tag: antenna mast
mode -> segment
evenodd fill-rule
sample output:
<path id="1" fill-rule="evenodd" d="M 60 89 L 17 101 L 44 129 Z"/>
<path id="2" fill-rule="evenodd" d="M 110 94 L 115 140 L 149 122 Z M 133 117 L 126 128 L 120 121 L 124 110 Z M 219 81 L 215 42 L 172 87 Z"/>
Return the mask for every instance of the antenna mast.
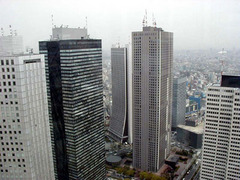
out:
<path id="1" fill-rule="evenodd" d="M 1 28 L 1 32 L 2 36 L 4 36 L 4 32 L 3 28 Z"/>
<path id="2" fill-rule="evenodd" d="M 146 27 L 147 25 L 147 10 L 145 10 L 145 17 Z"/>
<path id="3" fill-rule="evenodd" d="M 142 26 L 145 27 L 145 15 L 144 15 L 142 23 Z"/>
<path id="4" fill-rule="evenodd" d="M 88 26 L 87 15 L 85 21 L 86 19 L 86 23 L 85 27 L 87 30 Z"/>
<path id="5" fill-rule="evenodd" d="M 222 83 L 222 79 L 224 64 L 224 54 L 225 54 L 228 52 L 223 49 L 225 48 L 222 48 L 222 51 L 218 52 L 218 53 L 222 55 L 221 58 L 222 56 L 222 61 L 221 59 L 219 60 L 221 64 L 221 80 L 220 85 Z"/>
<path id="6" fill-rule="evenodd" d="M 10 33 L 11 36 L 13 36 L 12 28 L 11 25 L 9 25 Z"/>
<path id="7" fill-rule="evenodd" d="M 54 26 L 53 15 L 51 15 L 52 27 L 53 29 Z"/>
<path id="8" fill-rule="evenodd" d="M 152 16 L 153 27 L 156 27 L 156 21 L 153 13 Z"/>

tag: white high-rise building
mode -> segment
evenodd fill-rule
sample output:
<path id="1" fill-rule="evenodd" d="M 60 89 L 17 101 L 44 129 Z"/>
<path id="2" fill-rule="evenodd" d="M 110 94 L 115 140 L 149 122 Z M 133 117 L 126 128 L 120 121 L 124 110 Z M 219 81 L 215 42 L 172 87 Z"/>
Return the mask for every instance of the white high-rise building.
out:
<path id="1" fill-rule="evenodd" d="M 171 125 L 172 113 L 171 115 L 172 103 L 172 80 L 173 46 L 173 33 L 164 31 L 160 28 L 152 27 L 143 27 L 143 31 L 135 32 L 132 33 L 132 48 L 133 70 L 133 92 L 132 90 L 133 105 L 133 166 L 143 170 L 156 172 L 164 163 L 165 158 L 168 156 L 169 152 Z"/>
<path id="2" fill-rule="evenodd" d="M 54 179 L 53 161 L 52 156 L 50 132 L 47 100 L 44 55 L 29 55 L 22 55 L 0 56 L 0 136 L 0 179 L 6 180 L 10 179 L 14 180 L 19 179 L 40 180 L 50 180 Z"/>
<path id="3" fill-rule="evenodd" d="M 111 52 L 112 80 L 112 99 L 113 103 L 112 108 L 112 115 L 110 123 L 109 132 L 110 137 L 111 137 L 117 141 L 122 143 L 127 141 L 132 144 L 132 117 L 130 113 L 131 110 L 129 109 L 131 102 L 131 97 L 129 92 L 131 92 L 129 86 L 131 86 L 130 82 L 131 78 L 131 74 L 127 71 L 131 71 L 130 67 L 129 66 L 130 62 L 129 55 L 129 47 L 114 47 L 116 48 L 111 48 Z"/>
<path id="4" fill-rule="evenodd" d="M 200 176 L 202 180 L 224 179 L 231 180 L 240 180 L 240 113 L 240 76 L 223 75 L 221 85 L 217 84 L 212 85 L 208 87 L 206 104 L 205 123 L 203 142 L 202 151 L 202 159 L 201 174 Z"/>

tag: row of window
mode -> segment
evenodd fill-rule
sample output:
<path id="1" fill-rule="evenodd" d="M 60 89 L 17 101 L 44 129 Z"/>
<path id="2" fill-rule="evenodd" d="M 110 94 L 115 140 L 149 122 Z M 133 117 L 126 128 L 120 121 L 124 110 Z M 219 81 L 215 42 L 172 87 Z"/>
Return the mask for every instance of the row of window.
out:
<path id="1" fill-rule="evenodd" d="M 4 60 L 1 60 L 1 65 L 10 65 L 11 62 L 11 65 L 14 65 L 14 60 L 12 59 L 10 60 L 5 60 L 5 63 Z"/>

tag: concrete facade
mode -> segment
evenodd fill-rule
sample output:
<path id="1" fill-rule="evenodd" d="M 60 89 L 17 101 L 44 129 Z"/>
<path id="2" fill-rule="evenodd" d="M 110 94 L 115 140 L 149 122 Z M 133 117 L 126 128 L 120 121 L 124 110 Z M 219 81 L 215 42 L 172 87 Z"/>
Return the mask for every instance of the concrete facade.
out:
<path id="1" fill-rule="evenodd" d="M 240 158 L 240 147 L 239 143 L 240 139 L 240 76 L 230 76 L 222 75 L 222 85 L 212 85 L 208 87 L 206 104 L 205 123 L 203 142 L 202 153 L 202 160 L 201 173 L 200 177 L 202 180 L 215 179 L 227 179 L 236 180 L 240 179 Z"/>
<path id="2" fill-rule="evenodd" d="M 133 91 L 132 89 L 133 104 L 133 166 L 143 170 L 156 172 L 164 163 L 165 158 L 168 156 L 169 152 L 172 112 L 172 74 L 173 52 L 173 33 L 163 31 L 161 28 L 151 27 L 143 27 L 143 31 L 135 32 L 132 33 L 132 49 L 133 71 Z"/>
<path id="3" fill-rule="evenodd" d="M 53 159 L 52 158 L 51 142 L 47 102 L 44 55 L 13 55 L 11 56 L 1 56 L 0 59 L 1 64 L 0 73 L 0 144 L 0 179 L 9 180 L 25 179 L 34 180 L 45 180 L 54 179 Z"/>

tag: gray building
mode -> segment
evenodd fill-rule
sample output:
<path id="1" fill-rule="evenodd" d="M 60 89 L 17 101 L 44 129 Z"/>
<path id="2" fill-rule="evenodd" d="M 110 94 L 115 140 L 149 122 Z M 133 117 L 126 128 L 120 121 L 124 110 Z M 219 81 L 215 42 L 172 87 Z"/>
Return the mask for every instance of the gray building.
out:
<path id="1" fill-rule="evenodd" d="M 132 90 L 133 99 L 133 166 L 143 170 L 156 172 L 164 163 L 165 158 L 168 156 L 169 152 L 172 113 L 172 74 L 173 52 L 173 33 L 163 31 L 161 28 L 151 27 L 143 27 L 143 31 L 135 32 L 132 33 L 132 48 L 133 70 L 133 92 Z"/>
<path id="2" fill-rule="evenodd" d="M 127 48 L 123 48 L 117 47 L 119 48 L 111 48 L 111 53 L 112 85 L 112 116 L 110 122 L 109 133 L 110 137 L 119 142 L 126 142 L 128 139 L 128 120 L 129 122 L 128 115 L 128 85 L 127 78 L 128 80 L 127 74 L 128 52 Z"/>
<path id="3" fill-rule="evenodd" d="M 55 178 L 59 180 L 75 180 L 96 179 L 100 180 L 105 179 L 105 169 L 104 128 L 103 105 L 102 61 L 102 49 L 101 40 L 91 39 L 79 39 L 75 40 L 56 40 L 39 42 L 40 53 L 45 55 L 48 99 L 49 117 L 50 119 L 53 155 Z"/>
<path id="4" fill-rule="evenodd" d="M 197 126 L 193 127 L 193 126 L 182 125 L 178 125 L 176 130 L 177 132 L 177 140 L 187 146 L 190 146 L 196 149 L 200 149 L 202 146 L 203 129 L 204 123 L 202 123 Z"/>
<path id="5" fill-rule="evenodd" d="M 187 79 L 185 77 L 179 78 L 177 78 L 177 77 L 173 79 L 173 95 L 172 112 L 172 130 L 174 130 L 175 131 L 177 126 L 180 125 L 184 125 L 185 123 L 186 102 L 186 83 Z"/>

